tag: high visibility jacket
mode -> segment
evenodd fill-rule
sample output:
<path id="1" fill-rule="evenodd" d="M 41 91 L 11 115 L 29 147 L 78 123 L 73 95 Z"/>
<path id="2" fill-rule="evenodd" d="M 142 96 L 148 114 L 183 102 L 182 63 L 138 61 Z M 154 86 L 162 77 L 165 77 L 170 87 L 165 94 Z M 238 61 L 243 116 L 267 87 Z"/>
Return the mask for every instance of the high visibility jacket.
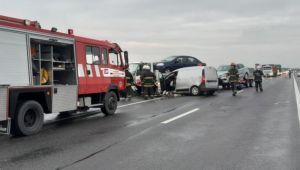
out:
<path id="1" fill-rule="evenodd" d="M 128 86 L 132 86 L 133 84 L 133 78 L 132 74 L 128 71 L 125 72 L 126 80 L 126 84 L 127 88 Z"/>
<path id="2" fill-rule="evenodd" d="M 144 71 L 142 75 L 141 74 L 141 79 L 143 87 L 154 87 L 155 83 L 156 76 L 150 71 Z"/>
<path id="3" fill-rule="evenodd" d="M 239 75 L 238 70 L 234 68 L 234 70 L 232 67 L 231 70 L 230 68 L 228 72 L 229 74 L 229 81 L 232 82 L 237 82 L 239 79 Z"/>

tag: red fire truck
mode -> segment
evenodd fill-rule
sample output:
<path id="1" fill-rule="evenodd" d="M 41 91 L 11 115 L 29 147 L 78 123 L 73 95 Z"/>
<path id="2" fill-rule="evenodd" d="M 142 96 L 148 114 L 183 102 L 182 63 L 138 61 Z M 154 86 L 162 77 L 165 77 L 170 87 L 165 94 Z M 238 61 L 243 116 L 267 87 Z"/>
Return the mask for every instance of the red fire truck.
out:
<path id="1" fill-rule="evenodd" d="M 125 89 L 126 84 L 124 68 L 128 67 L 128 52 L 123 52 L 118 44 L 76 36 L 73 34 L 73 30 L 69 28 L 68 33 L 57 32 L 56 27 L 49 30 L 42 29 L 40 25 L 37 21 L 33 21 L 14 18 L 4 16 L 0 16 L 0 124 L 0 128 L 2 133 L 17 135 L 30 135 L 38 132 L 43 127 L 44 114 L 55 113 L 69 113 L 87 109 L 92 107 L 101 108 L 102 112 L 107 115 L 113 115 L 117 108 L 117 102 L 119 99 L 119 92 Z"/>

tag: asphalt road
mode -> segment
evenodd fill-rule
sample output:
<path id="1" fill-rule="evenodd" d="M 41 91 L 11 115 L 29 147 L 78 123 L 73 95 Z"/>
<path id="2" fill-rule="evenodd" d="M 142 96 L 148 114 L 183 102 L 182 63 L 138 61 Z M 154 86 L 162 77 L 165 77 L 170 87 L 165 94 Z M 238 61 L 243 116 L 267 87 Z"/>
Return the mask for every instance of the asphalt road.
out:
<path id="1" fill-rule="evenodd" d="M 135 99 L 130 102 L 121 101 L 116 116 L 104 117 L 101 113 L 75 119 L 54 122 L 53 119 L 61 119 L 61 117 L 48 117 L 47 123 L 40 133 L 33 136 L 18 138 L 14 138 L 6 136 L 0 136 L 0 169 L 83 169 L 115 170 L 119 169 L 132 170 L 162 169 L 179 170 L 187 169 L 204 170 L 230 170 L 241 169 L 250 170 L 254 169 L 265 170 L 295 170 L 300 169 L 300 128 L 293 81 L 285 78 L 267 79 L 264 83 L 265 92 L 261 93 L 256 93 L 253 88 L 245 90 L 236 97 L 232 97 L 230 91 L 221 91 L 210 97 L 190 97 L 186 96 L 180 97 L 163 98 L 145 102 L 140 99 Z M 297 78 L 297 82 L 300 88 L 300 79 Z"/>

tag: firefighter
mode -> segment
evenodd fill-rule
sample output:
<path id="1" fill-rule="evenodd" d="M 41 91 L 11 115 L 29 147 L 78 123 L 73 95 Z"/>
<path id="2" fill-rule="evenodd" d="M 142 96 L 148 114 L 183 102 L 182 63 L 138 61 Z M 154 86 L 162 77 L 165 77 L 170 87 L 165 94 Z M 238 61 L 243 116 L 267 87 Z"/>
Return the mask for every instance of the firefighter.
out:
<path id="1" fill-rule="evenodd" d="M 132 74 L 129 72 L 128 67 L 125 71 L 126 81 L 126 98 L 128 98 L 128 100 L 131 100 L 132 94 L 132 89 L 131 85 L 132 86 L 134 81 L 133 78 Z"/>
<path id="2" fill-rule="evenodd" d="M 145 99 L 147 100 L 149 96 L 152 100 L 153 98 L 153 96 L 156 77 L 155 74 L 150 71 L 150 67 L 148 65 L 144 65 L 143 67 L 143 71 L 141 75 L 141 79 L 142 83 L 143 91 Z"/>
<path id="3" fill-rule="evenodd" d="M 236 96 L 237 92 L 236 91 L 237 86 L 236 88 L 239 78 L 239 74 L 235 63 L 231 63 L 231 67 L 228 72 L 229 76 L 229 81 L 231 85 L 231 87 L 233 94 L 231 95 Z"/>
<path id="4" fill-rule="evenodd" d="M 256 90 L 257 93 L 258 91 L 258 87 L 262 93 L 263 92 L 262 83 L 262 78 L 264 74 L 263 73 L 261 70 L 261 67 L 257 65 L 256 68 L 257 69 L 253 72 L 255 84 Z"/>

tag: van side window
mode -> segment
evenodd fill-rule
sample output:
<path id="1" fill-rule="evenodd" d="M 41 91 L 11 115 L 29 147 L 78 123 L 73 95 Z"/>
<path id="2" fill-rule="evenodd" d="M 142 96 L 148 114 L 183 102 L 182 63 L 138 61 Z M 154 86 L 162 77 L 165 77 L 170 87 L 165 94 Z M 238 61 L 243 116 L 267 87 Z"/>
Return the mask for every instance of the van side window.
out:
<path id="1" fill-rule="evenodd" d="M 103 48 L 102 53 L 102 63 L 103 65 L 107 65 L 107 49 Z"/>
<path id="2" fill-rule="evenodd" d="M 86 46 L 86 58 L 87 64 L 92 64 L 99 65 L 100 63 L 100 49 L 97 47 Z"/>

